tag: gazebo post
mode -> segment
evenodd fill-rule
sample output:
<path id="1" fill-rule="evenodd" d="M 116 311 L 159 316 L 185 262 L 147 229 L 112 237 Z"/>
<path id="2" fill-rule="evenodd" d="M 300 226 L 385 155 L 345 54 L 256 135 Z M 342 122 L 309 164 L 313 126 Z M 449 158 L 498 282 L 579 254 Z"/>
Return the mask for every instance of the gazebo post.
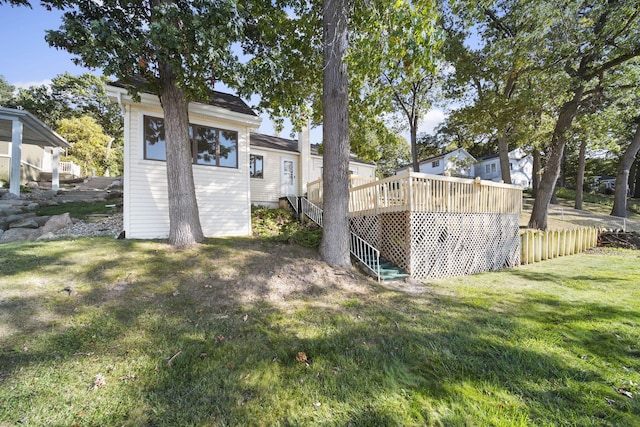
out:
<path id="1" fill-rule="evenodd" d="M 9 189 L 10 193 L 15 195 L 20 196 L 21 168 L 22 141 L 23 133 L 23 123 L 18 119 L 12 119 L 12 132 L 11 155 L 10 178 L 10 187 Z"/>
<path id="2" fill-rule="evenodd" d="M 60 147 L 53 147 L 53 154 L 52 177 L 52 191 L 59 191 L 59 175 Z"/>

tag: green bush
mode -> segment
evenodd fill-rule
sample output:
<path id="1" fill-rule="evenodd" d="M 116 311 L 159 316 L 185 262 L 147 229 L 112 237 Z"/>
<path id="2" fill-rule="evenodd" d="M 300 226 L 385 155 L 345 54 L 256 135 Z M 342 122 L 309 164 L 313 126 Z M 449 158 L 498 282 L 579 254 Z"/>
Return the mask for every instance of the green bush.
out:
<path id="1" fill-rule="evenodd" d="M 252 227 L 253 235 L 259 238 L 285 243 L 293 243 L 307 247 L 318 247 L 322 236 L 322 229 L 312 223 L 300 223 L 291 212 L 284 209 L 271 209 L 258 206 L 252 206 Z"/>

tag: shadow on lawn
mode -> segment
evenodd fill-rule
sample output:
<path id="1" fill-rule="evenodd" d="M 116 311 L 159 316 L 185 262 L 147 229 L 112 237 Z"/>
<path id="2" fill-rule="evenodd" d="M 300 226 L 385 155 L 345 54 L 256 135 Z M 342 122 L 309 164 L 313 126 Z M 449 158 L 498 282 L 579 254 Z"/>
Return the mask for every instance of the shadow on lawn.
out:
<path id="1" fill-rule="evenodd" d="M 98 403 L 75 403 L 70 412 L 53 423 L 72 425 L 265 425 L 479 425 L 500 422 L 515 425 L 562 422 L 575 425 L 588 423 L 625 424 L 640 414 L 638 403 L 607 403 L 606 398 L 617 401 L 608 379 L 594 366 L 574 362 L 589 352 L 610 362 L 621 363 L 635 356 L 627 350 L 635 345 L 623 339 L 606 343 L 615 357 L 591 346 L 608 331 L 583 327 L 573 339 L 563 339 L 564 332 L 586 316 L 593 322 L 638 322 L 638 313 L 594 302 L 588 304 L 527 295 L 502 313 L 450 296 L 430 292 L 411 297 L 380 288 L 371 281 L 322 268 L 314 251 L 283 245 L 262 244 L 253 240 L 209 240 L 197 249 L 170 252 L 160 243 L 105 243 L 106 258 L 98 265 L 90 262 L 74 274 L 78 293 L 26 296 L 16 299 L 10 311 L 20 315 L 2 320 L 17 331 L 0 342 L 16 344 L 15 338 L 35 340 L 23 331 L 43 336 L 30 351 L 22 352 L 4 348 L 0 353 L 0 388 L 18 387 L 22 401 L 6 405 L 0 422 L 16 422 L 34 407 L 47 408 L 42 388 L 14 384 L 21 370 L 75 369 L 74 365 L 92 355 L 100 367 L 113 366 L 105 391 L 111 386 L 120 410 L 102 412 Z M 549 333 L 555 337 L 544 351 L 527 345 L 537 332 Z M 55 252 L 50 261 L 65 261 L 62 252 Z M 50 309 L 52 318 L 43 318 L 38 309 Z M 15 248 L 15 255 L 27 257 L 26 253 L 23 248 Z M 576 382 L 589 393 L 575 393 Z M 136 381 L 117 380 L 130 374 Z M 288 280 L 292 273 L 299 279 L 293 284 Z M 308 359 L 300 361 L 299 352 L 304 352 Z M 81 256 L 82 246 L 71 255 Z"/>

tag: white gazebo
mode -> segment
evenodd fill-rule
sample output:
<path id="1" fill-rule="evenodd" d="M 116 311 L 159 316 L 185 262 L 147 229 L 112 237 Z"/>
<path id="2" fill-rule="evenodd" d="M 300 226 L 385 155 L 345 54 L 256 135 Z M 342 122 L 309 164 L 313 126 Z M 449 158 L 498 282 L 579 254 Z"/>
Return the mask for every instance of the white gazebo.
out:
<path id="1" fill-rule="evenodd" d="M 27 111 L 0 107 L 0 141 L 7 141 L 9 145 L 8 154 L 10 158 L 10 186 L 9 190 L 11 194 L 20 195 L 22 148 L 24 144 L 35 145 L 42 147 L 51 147 L 53 151 L 52 180 L 52 187 L 54 191 L 59 189 L 59 168 L 60 148 L 69 148 L 69 143 L 32 114 Z"/>

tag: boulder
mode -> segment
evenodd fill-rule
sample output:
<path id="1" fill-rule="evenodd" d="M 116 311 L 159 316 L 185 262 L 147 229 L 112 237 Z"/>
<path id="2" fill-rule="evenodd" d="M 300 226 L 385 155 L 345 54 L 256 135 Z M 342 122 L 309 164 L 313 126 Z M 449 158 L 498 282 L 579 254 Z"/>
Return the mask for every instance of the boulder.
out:
<path id="1" fill-rule="evenodd" d="M 39 229 L 18 228 L 14 228 L 6 231 L 0 237 L 0 243 L 5 243 L 23 241 L 31 241 L 36 239 L 41 234 Z"/>
<path id="2" fill-rule="evenodd" d="M 0 230 L 2 230 L 3 231 L 8 229 L 9 228 L 9 224 L 4 217 L 0 217 Z"/>
<path id="3" fill-rule="evenodd" d="M 40 207 L 39 203 L 35 202 L 31 202 L 33 203 L 29 203 L 26 207 L 26 209 L 32 211 L 38 209 Z"/>
<path id="4" fill-rule="evenodd" d="M 50 232 L 54 232 L 59 230 L 73 225 L 73 222 L 68 212 L 63 214 L 51 216 L 51 217 L 41 229 L 42 234 Z"/>
<path id="5" fill-rule="evenodd" d="M 27 218 L 19 220 L 10 223 L 9 225 L 9 229 L 23 228 L 30 229 L 36 229 L 40 227 L 37 221 L 36 222 L 34 218 Z"/>
<path id="6" fill-rule="evenodd" d="M 41 227 L 45 225 L 51 217 L 52 216 L 39 216 L 31 218 L 38 223 L 39 227 Z"/>
<path id="7" fill-rule="evenodd" d="M 36 238 L 36 241 L 43 241 L 56 239 L 58 236 L 51 232 L 47 232 L 43 234 Z"/>
<path id="8" fill-rule="evenodd" d="M 2 209 L 2 213 L 4 216 L 15 215 L 22 213 L 22 209 L 17 207 L 12 207 L 6 207 Z"/>
<path id="9" fill-rule="evenodd" d="M 31 212 L 30 213 L 18 214 L 16 214 L 10 215 L 5 218 L 8 223 L 12 223 L 18 221 L 24 220 L 25 219 L 32 218 L 36 216 L 35 213 Z"/>

